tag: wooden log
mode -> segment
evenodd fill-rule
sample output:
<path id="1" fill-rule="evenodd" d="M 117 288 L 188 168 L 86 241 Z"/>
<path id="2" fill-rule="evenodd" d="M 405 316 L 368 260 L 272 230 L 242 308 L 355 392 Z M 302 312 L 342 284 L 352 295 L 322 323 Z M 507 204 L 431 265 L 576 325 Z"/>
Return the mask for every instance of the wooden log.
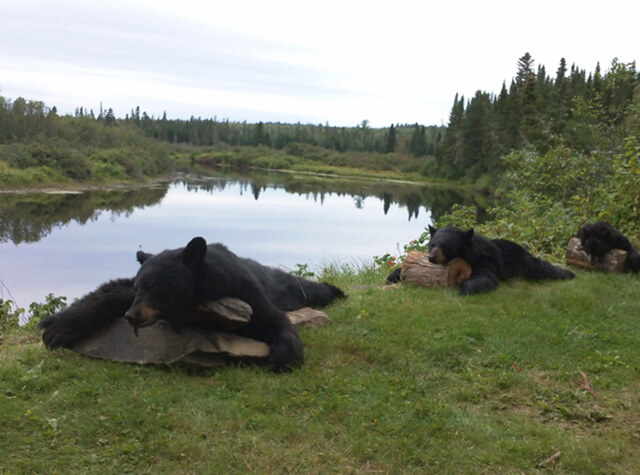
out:
<path id="1" fill-rule="evenodd" d="M 250 305 L 240 299 L 231 297 L 226 297 L 215 301 L 210 301 L 202 305 L 196 309 L 196 313 L 191 322 L 197 323 L 198 321 L 209 322 L 217 324 L 228 331 L 234 331 L 242 327 L 250 321 L 252 314 L 252 309 Z"/>
<path id="2" fill-rule="evenodd" d="M 407 256 L 403 264 L 401 274 L 401 279 L 405 282 L 412 282 L 425 287 L 437 287 L 441 288 L 454 287 L 459 287 L 460 284 L 471 276 L 472 269 L 468 262 L 462 259 L 457 258 L 444 265 L 431 263 L 428 258 L 428 254 L 418 251 L 411 251 Z"/>
<path id="3" fill-rule="evenodd" d="M 566 250 L 565 263 L 591 270 L 596 270 L 608 272 L 624 272 L 627 270 L 628 252 L 617 249 L 612 250 L 600 258 L 589 256 L 583 249 L 580 239 L 574 237 L 569 240 Z"/>
<path id="4" fill-rule="evenodd" d="M 252 309 L 250 305 L 239 299 L 230 297 L 226 297 L 215 301 L 211 301 L 204 304 L 197 309 L 196 316 L 188 323 L 209 322 L 215 323 L 229 331 L 235 331 L 250 321 L 252 314 Z M 297 327 L 310 327 L 314 328 L 330 323 L 330 319 L 325 312 L 308 307 L 298 309 L 286 312 L 287 318 Z"/>

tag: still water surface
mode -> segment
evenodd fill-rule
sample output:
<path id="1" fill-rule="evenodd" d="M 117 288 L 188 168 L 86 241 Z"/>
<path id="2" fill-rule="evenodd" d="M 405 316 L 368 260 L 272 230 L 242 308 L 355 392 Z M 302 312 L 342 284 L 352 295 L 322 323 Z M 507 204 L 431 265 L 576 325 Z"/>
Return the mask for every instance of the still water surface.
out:
<path id="1" fill-rule="evenodd" d="M 13 300 L 23 308 L 33 301 L 43 301 L 48 293 L 67 297 L 68 303 L 94 289 L 103 282 L 113 278 L 133 276 L 138 268 L 134 253 L 139 249 L 154 253 L 164 249 L 184 246 L 193 236 L 203 236 L 207 241 L 224 243 L 237 255 L 254 258 L 262 263 L 291 270 L 298 264 L 307 264 L 313 271 L 334 263 L 368 264 L 375 257 L 388 253 L 396 255 L 403 245 L 420 235 L 431 221 L 436 209 L 444 209 L 463 198 L 455 194 L 438 192 L 409 184 L 349 183 L 320 180 L 304 184 L 291 176 L 285 181 L 276 178 L 244 179 L 218 177 L 198 178 L 191 177 L 158 186 L 132 190 L 103 190 L 72 194 L 0 194 L 0 298 Z"/>

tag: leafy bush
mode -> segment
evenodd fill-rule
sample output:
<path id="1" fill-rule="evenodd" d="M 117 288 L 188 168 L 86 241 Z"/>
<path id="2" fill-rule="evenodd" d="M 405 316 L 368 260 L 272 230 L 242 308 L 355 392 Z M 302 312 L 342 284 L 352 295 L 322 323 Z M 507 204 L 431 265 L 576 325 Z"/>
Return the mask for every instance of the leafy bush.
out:
<path id="1" fill-rule="evenodd" d="M 438 226 L 452 225 L 463 228 L 474 227 L 486 237 L 510 239 L 523 245 L 533 254 L 548 254 L 560 259 L 563 255 L 568 241 L 587 221 L 607 220 L 631 236 L 638 235 L 640 228 L 640 142 L 636 136 L 626 138 L 625 152 L 613 157 L 603 153 L 582 154 L 563 147 L 551 149 L 543 155 L 531 150 L 519 150 L 502 158 L 506 168 L 503 185 L 497 191 L 501 203 L 489 210 L 489 219 L 478 225 L 474 207 L 454 206 L 450 212 L 439 219 Z M 426 238 L 424 234 L 418 240 L 418 246 Z"/>
<path id="2" fill-rule="evenodd" d="M 640 234 L 640 138 L 636 136 L 631 136 L 626 138 L 624 152 L 616 157 L 614 161 L 614 174 L 609 183 L 610 193 L 607 202 L 608 206 L 607 211 L 603 213 L 603 217 L 617 222 L 619 227 L 626 232 Z"/>
<path id="3" fill-rule="evenodd" d="M 296 142 L 291 142 L 286 145 L 284 149 L 287 154 L 312 160 L 322 160 L 326 158 L 329 154 L 328 150 L 324 148 L 309 144 Z"/>
<path id="4" fill-rule="evenodd" d="M 565 147 L 555 147 L 544 154 L 540 154 L 532 150 L 522 150 L 513 152 L 501 158 L 506 169 L 505 176 L 507 189 L 525 190 L 533 195 L 542 196 L 565 203 L 577 196 L 588 198 L 592 198 L 600 195 L 606 182 L 604 179 L 612 174 L 612 168 L 611 161 L 601 153 L 582 154 Z"/>
<path id="5" fill-rule="evenodd" d="M 28 168 L 21 170 L 9 167 L 0 162 L 0 186 L 8 188 L 17 188 L 27 186 L 55 183 L 63 183 L 69 180 L 58 172 L 47 167 L 40 167 Z"/>
<path id="6" fill-rule="evenodd" d="M 34 302 L 30 304 L 28 313 L 24 308 L 19 307 L 11 300 L 6 300 L 0 299 L 0 335 L 17 330 L 21 328 L 27 331 L 35 330 L 39 322 L 45 318 L 52 315 L 66 307 L 66 297 L 56 297 L 50 293 L 45 298 L 45 303 Z"/>

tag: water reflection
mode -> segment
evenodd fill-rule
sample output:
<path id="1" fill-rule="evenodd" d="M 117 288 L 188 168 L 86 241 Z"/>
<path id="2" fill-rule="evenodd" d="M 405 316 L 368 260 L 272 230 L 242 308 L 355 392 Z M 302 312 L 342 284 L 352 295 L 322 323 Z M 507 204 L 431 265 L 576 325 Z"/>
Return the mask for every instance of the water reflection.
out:
<path id="1" fill-rule="evenodd" d="M 306 197 L 322 204 L 328 195 L 351 197 L 356 208 L 361 209 L 365 200 L 370 197 L 377 198 L 383 203 L 382 211 L 386 216 L 392 204 L 407 209 L 407 220 L 418 219 L 421 210 L 428 211 L 433 220 L 437 220 L 441 215 L 449 210 L 454 203 L 474 205 L 485 208 L 485 197 L 478 193 L 444 186 L 426 185 L 395 181 L 363 179 L 359 180 L 279 173 L 254 174 L 250 177 L 190 177 L 180 181 L 191 191 L 202 190 L 212 192 L 223 190 L 231 183 L 240 185 L 241 193 L 250 192 L 257 201 L 264 190 L 282 188 L 288 193 Z"/>
<path id="2" fill-rule="evenodd" d="M 81 225 L 94 221 L 102 214 L 108 212 L 115 216 L 129 216 L 134 210 L 158 203 L 166 194 L 168 186 L 125 190 L 97 190 L 78 193 L 56 193 L 0 194 L 0 242 L 12 242 L 16 244 L 36 242 L 51 233 L 54 229 L 61 228 L 73 221 Z"/>
<path id="3" fill-rule="evenodd" d="M 173 182 L 141 189 L 89 191 L 77 194 L 0 194 L 0 298 L 10 298 L 25 307 L 32 301 L 43 301 L 48 292 L 74 299 L 93 289 L 106 280 L 134 275 L 138 267 L 134 253 L 141 248 L 148 252 L 183 246 L 194 236 L 202 236 L 211 242 L 222 242 L 238 255 L 253 258 L 267 265 L 293 269 L 298 264 L 308 264 L 311 270 L 320 270 L 323 266 L 334 263 L 369 263 L 373 257 L 389 253 L 397 255 L 405 244 L 420 235 L 424 228 L 456 202 L 473 203 L 476 197 L 441 188 L 433 188 L 402 183 L 387 183 L 267 174 L 249 178 L 234 176 L 200 177 L 183 177 Z"/>
<path id="4" fill-rule="evenodd" d="M 350 197 L 356 209 L 362 209 L 366 198 L 378 198 L 382 203 L 382 212 L 386 215 L 393 204 L 406 209 L 408 220 L 419 219 L 421 210 L 427 212 L 434 222 L 455 203 L 482 204 L 482 198 L 479 194 L 465 193 L 447 187 L 422 186 L 413 184 L 365 180 L 359 181 L 285 174 L 265 174 L 248 177 L 227 176 L 211 177 L 186 176 L 173 181 L 191 192 L 203 191 L 213 193 L 225 190 L 230 185 L 236 186 L 241 194 L 250 193 L 257 202 L 264 191 L 271 189 L 282 189 L 288 193 L 304 197 L 323 204 L 327 196 Z M 11 242 L 15 244 L 37 242 L 57 228 L 62 228 L 72 221 L 81 224 L 96 220 L 102 213 L 109 213 L 114 216 L 129 216 L 134 210 L 157 204 L 165 197 L 169 187 L 167 183 L 162 185 L 124 190 L 96 190 L 79 193 L 56 193 L 0 194 L 0 242 Z"/>

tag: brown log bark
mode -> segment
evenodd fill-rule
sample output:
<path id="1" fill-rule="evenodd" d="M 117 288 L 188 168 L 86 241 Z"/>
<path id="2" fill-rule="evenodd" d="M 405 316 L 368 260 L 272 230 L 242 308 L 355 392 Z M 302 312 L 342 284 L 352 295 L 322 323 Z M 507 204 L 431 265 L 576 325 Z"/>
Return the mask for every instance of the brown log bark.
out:
<path id="1" fill-rule="evenodd" d="M 472 269 L 468 262 L 462 259 L 454 259 L 445 265 L 437 264 L 430 262 L 426 253 L 418 251 L 411 251 L 407 256 L 403 264 L 401 274 L 401 279 L 405 282 L 412 282 L 425 287 L 437 287 L 441 288 L 454 287 L 458 287 L 462 282 L 470 277 Z"/>
<path id="2" fill-rule="evenodd" d="M 239 329 L 250 321 L 252 314 L 252 308 L 245 302 L 239 299 L 230 297 L 226 297 L 215 301 L 208 302 L 197 309 L 196 314 L 190 323 L 206 322 L 218 324 L 228 331 L 234 331 Z M 318 327 L 330 323 L 330 319 L 325 312 L 307 307 L 302 308 L 286 312 L 287 318 L 297 327 Z"/>
<path id="3" fill-rule="evenodd" d="M 627 269 L 628 252 L 622 250 L 614 249 L 600 258 L 591 257 L 585 252 L 579 239 L 575 237 L 570 239 L 566 249 L 565 262 L 569 264 L 581 267 L 586 269 L 613 272 L 625 272 Z"/>

